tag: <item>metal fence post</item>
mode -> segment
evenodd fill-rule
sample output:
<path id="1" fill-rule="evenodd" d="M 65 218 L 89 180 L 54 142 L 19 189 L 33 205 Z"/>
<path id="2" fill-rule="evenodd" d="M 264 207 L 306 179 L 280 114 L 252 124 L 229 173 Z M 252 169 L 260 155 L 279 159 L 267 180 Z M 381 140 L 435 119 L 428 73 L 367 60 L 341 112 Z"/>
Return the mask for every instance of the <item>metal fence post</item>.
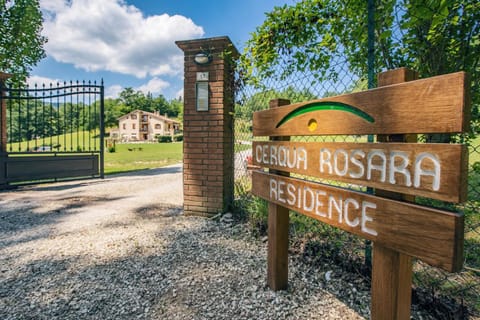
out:
<path id="1" fill-rule="evenodd" d="M 100 128 L 100 169 L 99 167 L 100 173 L 100 178 L 104 179 L 104 163 L 105 145 L 104 140 L 105 136 L 104 113 L 105 115 L 104 106 L 104 82 L 102 78 L 101 82 L 100 91 L 100 124 L 99 122 Z"/>
<path id="2" fill-rule="evenodd" d="M 374 73 L 375 65 L 375 33 L 374 35 L 375 27 L 375 0 L 368 0 L 367 4 L 368 16 L 368 53 L 367 57 L 368 79 L 368 89 L 371 89 L 375 87 L 375 71 Z M 365 239 L 365 264 L 367 268 L 371 269 L 372 263 L 372 256 L 371 241 Z M 367 141 L 371 143 L 374 142 L 374 135 L 367 135 Z M 367 188 L 368 194 L 373 192 L 373 188 Z"/>

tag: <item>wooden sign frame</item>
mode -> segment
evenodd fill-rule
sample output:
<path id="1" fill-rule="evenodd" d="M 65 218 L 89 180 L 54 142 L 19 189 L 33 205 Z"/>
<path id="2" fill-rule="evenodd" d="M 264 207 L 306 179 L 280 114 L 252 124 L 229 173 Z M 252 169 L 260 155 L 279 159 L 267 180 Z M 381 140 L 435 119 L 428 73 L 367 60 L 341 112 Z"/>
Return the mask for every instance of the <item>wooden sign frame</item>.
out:
<path id="1" fill-rule="evenodd" d="M 464 215 L 411 204 L 415 195 L 456 202 L 465 201 L 468 160 L 467 146 L 400 143 L 387 142 L 416 142 L 416 133 L 454 133 L 468 131 L 470 107 L 468 75 L 462 72 L 413 81 L 419 77 L 416 73 L 405 68 L 378 74 L 379 88 L 367 91 L 290 105 L 288 101 L 278 99 L 271 101 L 269 110 L 255 112 L 253 119 L 253 136 L 270 136 L 270 142 L 254 142 L 253 157 L 254 165 L 269 168 L 269 174 L 259 171 L 253 172 L 252 193 L 269 201 L 267 284 L 274 290 L 286 289 L 288 284 L 288 239 L 289 209 L 293 210 L 373 241 L 371 319 L 410 319 L 412 272 L 412 256 L 454 273 L 462 268 L 463 256 Z M 331 135 L 377 134 L 378 144 L 331 143 L 288 143 L 291 135 Z M 336 187 L 288 177 L 290 172 L 375 187 L 375 196 Z M 367 156 L 371 175 L 365 179 L 359 170 L 365 153 L 360 148 L 367 148 L 383 155 L 380 165 Z M 410 171 L 414 168 L 430 173 L 439 182 L 429 182 L 415 175 L 417 191 L 412 187 Z M 281 147 L 300 152 L 306 151 L 304 156 L 280 160 L 278 151 Z M 431 164 L 424 166 L 417 161 L 426 154 L 435 154 Z M 388 183 L 386 177 L 387 156 L 391 164 Z M 347 171 L 346 166 L 350 160 L 358 171 Z M 317 162 L 317 169 L 309 169 L 305 162 Z M 403 176 L 403 187 L 396 185 L 398 175 Z M 329 149 L 336 150 L 338 157 L 332 160 Z M 259 145 L 262 151 L 257 160 L 255 153 Z M 374 176 L 374 170 L 380 171 L 380 178 Z M 277 154 L 273 156 L 270 151 L 276 149 Z M 327 169 L 318 168 L 322 163 Z M 336 167 L 332 170 L 332 161 Z"/>

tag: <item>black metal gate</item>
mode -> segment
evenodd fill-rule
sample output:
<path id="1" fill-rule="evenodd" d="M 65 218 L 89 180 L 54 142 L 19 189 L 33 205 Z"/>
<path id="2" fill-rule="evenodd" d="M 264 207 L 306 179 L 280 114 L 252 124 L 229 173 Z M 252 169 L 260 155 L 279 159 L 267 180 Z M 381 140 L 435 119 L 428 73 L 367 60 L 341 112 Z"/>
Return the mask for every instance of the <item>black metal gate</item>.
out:
<path id="1" fill-rule="evenodd" d="M 0 100 L 1 104 L 0 124 L 0 189 L 12 186 L 86 178 L 104 178 L 104 89 L 103 82 L 99 85 L 94 82 L 74 82 L 45 86 L 36 86 L 32 88 L 15 88 L 8 85 L 3 85 L 0 80 Z"/>

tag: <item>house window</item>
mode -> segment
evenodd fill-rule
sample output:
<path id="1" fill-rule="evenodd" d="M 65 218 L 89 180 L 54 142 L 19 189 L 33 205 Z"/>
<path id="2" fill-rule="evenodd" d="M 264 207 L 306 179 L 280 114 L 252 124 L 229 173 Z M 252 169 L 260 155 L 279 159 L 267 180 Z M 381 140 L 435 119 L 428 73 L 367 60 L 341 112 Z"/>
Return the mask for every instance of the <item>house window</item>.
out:
<path id="1" fill-rule="evenodd" d="M 155 129 L 161 129 L 161 124 L 155 124 Z"/>
<path id="2" fill-rule="evenodd" d="M 124 122 L 123 127 L 123 129 L 126 129 L 126 124 Z"/>
<path id="3" fill-rule="evenodd" d="M 148 119 L 146 115 L 143 116 L 143 121 L 146 122 L 147 122 L 147 118 Z"/>
<path id="4" fill-rule="evenodd" d="M 132 116 L 131 114 L 131 119 L 133 120 L 137 119 L 137 115 L 133 114 Z"/>
<path id="5" fill-rule="evenodd" d="M 136 124 L 134 122 L 132 125 L 132 129 L 136 129 Z"/>

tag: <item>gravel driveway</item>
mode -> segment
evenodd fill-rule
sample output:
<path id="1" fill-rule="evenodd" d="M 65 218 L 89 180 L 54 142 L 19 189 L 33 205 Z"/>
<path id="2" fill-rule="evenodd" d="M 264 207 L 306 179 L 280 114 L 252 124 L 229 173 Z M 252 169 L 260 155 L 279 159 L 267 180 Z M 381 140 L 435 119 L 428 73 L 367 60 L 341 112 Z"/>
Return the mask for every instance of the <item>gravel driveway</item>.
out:
<path id="1" fill-rule="evenodd" d="M 274 293 L 266 287 L 266 243 L 251 236 L 246 226 L 232 224 L 230 219 L 213 220 L 183 216 L 181 207 L 182 201 L 181 166 L 176 166 L 108 177 L 103 180 L 80 181 L 21 188 L 14 191 L 0 192 L 0 319 L 341 319 L 363 319 L 362 315 L 368 317 L 369 294 L 368 289 L 361 280 L 336 272 L 333 266 L 320 270 L 303 264 L 293 258 L 290 264 L 290 287 L 288 291 Z"/>

